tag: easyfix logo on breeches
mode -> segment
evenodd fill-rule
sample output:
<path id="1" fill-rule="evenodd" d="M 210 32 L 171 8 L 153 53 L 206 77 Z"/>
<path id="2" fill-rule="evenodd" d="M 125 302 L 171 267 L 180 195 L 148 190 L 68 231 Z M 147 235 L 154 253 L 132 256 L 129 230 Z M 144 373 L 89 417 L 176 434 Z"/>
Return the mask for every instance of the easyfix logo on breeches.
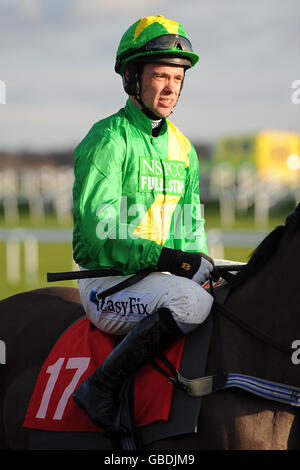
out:
<path id="1" fill-rule="evenodd" d="M 128 317 L 131 316 L 143 316 L 151 314 L 149 306 L 151 293 L 126 292 L 119 292 L 110 297 L 100 299 L 100 295 L 103 290 L 96 290 L 92 289 L 89 298 L 90 302 L 96 305 L 99 313 L 110 316 Z"/>

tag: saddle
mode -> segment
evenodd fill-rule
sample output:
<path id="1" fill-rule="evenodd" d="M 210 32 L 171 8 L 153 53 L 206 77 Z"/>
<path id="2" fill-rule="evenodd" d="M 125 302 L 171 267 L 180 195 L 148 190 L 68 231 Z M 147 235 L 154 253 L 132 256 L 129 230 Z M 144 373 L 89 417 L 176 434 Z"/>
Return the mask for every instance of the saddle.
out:
<path id="1" fill-rule="evenodd" d="M 192 397 L 180 387 L 174 386 L 174 372 L 178 371 L 183 377 L 196 378 L 205 375 L 206 360 L 212 332 L 212 322 L 210 316 L 201 327 L 187 336 L 178 340 L 163 352 L 163 356 L 172 367 L 172 371 L 160 357 L 155 358 L 155 365 L 151 364 L 143 365 L 134 377 L 134 388 L 131 381 L 123 391 L 123 405 L 120 418 L 131 425 L 135 436 L 139 434 L 139 440 L 145 445 L 156 440 L 184 433 L 194 433 L 196 427 L 201 404 L 201 398 Z M 27 410 L 23 427 L 51 432 L 81 432 L 102 433 L 101 429 L 92 423 L 84 412 L 78 408 L 72 398 L 74 391 L 105 359 L 115 345 L 113 337 L 104 334 L 90 324 L 85 316 L 72 325 L 59 339 L 48 356 L 38 376 Z M 129 439 L 125 449 L 132 449 Z"/>

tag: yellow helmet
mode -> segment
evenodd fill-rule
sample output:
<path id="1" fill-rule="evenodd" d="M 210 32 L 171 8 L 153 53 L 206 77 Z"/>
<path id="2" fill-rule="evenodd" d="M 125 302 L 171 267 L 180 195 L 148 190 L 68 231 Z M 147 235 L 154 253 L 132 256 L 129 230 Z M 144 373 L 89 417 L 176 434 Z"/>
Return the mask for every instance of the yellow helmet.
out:
<path id="1" fill-rule="evenodd" d="M 161 62 L 169 64 L 178 65 L 189 68 L 195 65 L 199 59 L 199 55 L 192 50 L 192 46 L 182 25 L 174 21 L 167 19 L 161 15 L 144 17 L 137 21 L 126 31 L 121 39 L 117 52 L 115 67 L 115 71 L 122 75 L 127 64 L 132 61 L 139 62 Z"/>

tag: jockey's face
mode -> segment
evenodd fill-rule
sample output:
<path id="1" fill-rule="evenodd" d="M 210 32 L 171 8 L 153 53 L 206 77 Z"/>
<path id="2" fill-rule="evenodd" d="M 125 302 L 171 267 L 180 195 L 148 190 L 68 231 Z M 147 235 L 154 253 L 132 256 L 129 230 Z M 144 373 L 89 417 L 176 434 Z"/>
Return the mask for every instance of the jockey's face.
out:
<path id="1" fill-rule="evenodd" d="M 164 65 L 150 63 L 144 65 L 143 71 L 141 77 L 141 87 L 142 91 L 141 96 L 143 103 L 159 118 L 165 118 L 169 116 L 177 102 L 184 77 L 184 68 L 180 66 Z"/>

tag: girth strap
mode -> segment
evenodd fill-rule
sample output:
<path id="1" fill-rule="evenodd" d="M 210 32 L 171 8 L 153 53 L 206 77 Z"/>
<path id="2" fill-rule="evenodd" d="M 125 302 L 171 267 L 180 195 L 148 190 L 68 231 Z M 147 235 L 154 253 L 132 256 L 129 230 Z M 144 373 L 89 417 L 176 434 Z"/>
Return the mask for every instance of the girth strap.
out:
<path id="1" fill-rule="evenodd" d="M 238 373 L 232 373 L 224 374 L 224 378 L 223 385 L 219 388 L 217 385 L 215 375 L 203 377 L 195 379 L 188 379 L 180 375 L 177 370 L 177 380 L 187 391 L 189 395 L 196 397 L 200 397 L 208 395 L 219 390 L 227 389 L 233 387 L 237 387 L 254 394 L 267 399 L 284 403 L 290 405 L 298 407 L 300 406 L 300 388 L 295 387 L 259 378 Z"/>

